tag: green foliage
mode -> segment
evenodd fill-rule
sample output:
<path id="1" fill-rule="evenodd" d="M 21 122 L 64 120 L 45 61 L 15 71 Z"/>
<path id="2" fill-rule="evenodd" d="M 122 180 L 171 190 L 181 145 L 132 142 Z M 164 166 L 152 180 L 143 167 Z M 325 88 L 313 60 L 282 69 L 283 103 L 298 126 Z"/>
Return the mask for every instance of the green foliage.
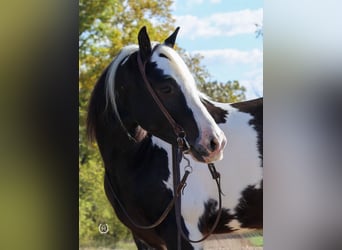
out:
<path id="1" fill-rule="evenodd" d="M 90 159 L 86 164 L 80 165 L 84 169 L 80 169 L 79 212 L 79 227 L 80 245 L 90 245 L 94 242 L 101 242 L 105 245 L 116 242 L 120 240 L 126 240 L 131 238 L 129 232 L 114 215 L 113 209 L 105 196 L 103 188 L 103 182 L 104 168 L 99 164 L 100 160 L 95 161 Z M 99 224 L 108 224 L 109 230 L 108 234 L 100 234 L 98 228 Z"/>
<path id="2" fill-rule="evenodd" d="M 237 102 L 245 100 L 245 87 L 241 86 L 238 81 L 229 81 L 225 83 L 219 83 L 216 81 L 212 81 L 214 82 L 203 82 L 198 84 L 198 87 L 200 91 L 204 93 L 210 97 L 214 100 L 220 102 L 228 102 L 230 103 Z"/>
<path id="3" fill-rule="evenodd" d="M 251 237 L 249 240 L 252 246 L 255 247 L 262 247 L 264 243 L 263 242 L 263 236 L 254 236 L 256 237 Z"/>
<path id="4" fill-rule="evenodd" d="M 145 25 L 148 30 L 151 40 L 162 41 L 174 30 L 174 21 L 172 17 L 170 8 L 172 0 L 161 1 L 157 0 L 128 0 L 124 1 L 114 0 L 80 0 L 79 6 L 79 117 L 79 230 L 80 246 L 114 246 L 117 242 L 131 239 L 129 230 L 119 222 L 105 194 L 103 186 L 104 168 L 96 143 L 87 142 L 85 125 L 88 102 L 93 88 L 101 73 L 123 46 L 137 42 L 137 35 L 140 28 Z M 233 101 L 243 99 L 244 89 L 236 82 L 224 84 L 213 82 L 208 82 L 209 74 L 205 67 L 201 64 L 202 57 L 198 55 L 188 55 L 183 49 L 178 48 L 186 63 L 195 77 L 201 90 L 216 100 L 223 101 Z M 109 234 L 99 234 L 98 227 L 102 222 L 109 225 Z"/>
<path id="5" fill-rule="evenodd" d="M 178 50 L 189 69 L 192 73 L 195 79 L 197 84 L 200 86 L 206 83 L 208 78 L 210 77 L 210 75 L 205 66 L 201 64 L 201 60 L 203 59 L 203 56 L 199 54 L 190 54 L 186 52 L 182 49 Z"/>

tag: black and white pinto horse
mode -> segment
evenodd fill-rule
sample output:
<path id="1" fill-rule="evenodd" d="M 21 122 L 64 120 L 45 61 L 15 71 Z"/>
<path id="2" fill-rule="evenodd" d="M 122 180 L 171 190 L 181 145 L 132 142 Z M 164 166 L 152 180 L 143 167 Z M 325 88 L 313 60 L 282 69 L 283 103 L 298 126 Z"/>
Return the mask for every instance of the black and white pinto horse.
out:
<path id="1" fill-rule="evenodd" d="M 155 43 L 151 44 L 145 27 L 140 30 L 138 37 L 139 45 L 125 46 L 103 73 L 93 91 L 88 112 L 88 134 L 96 139 L 105 167 L 106 173 L 104 183 L 106 194 L 120 220 L 131 230 L 138 249 L 177 249 L 177 230 L 175 210 L 173 208 L 160 225 L 153 229 L 146 230 L 136 227 L 132 222 L 141 225 L 149 225 L 156 221 L 164 211 L 174 196 L 174 189 L 172 181 L 172 145 L 176 145 L 177 137 L 172 127 L 146 87 L 142 74 L 146 74 L 147 80 L 169 114 L 183 128 L 190 147 L 189 155 L 192 172 L 189 176 L 181 198 L 181 209 L 182 227 L 186 235 L 192 240 L 199 240 L 211 229 L 218 212 L 218 196 L 217 187 L 208 170 L 207 163 L 215 162 L 216 167 L 221 176 L 221 184 L 223 196 L 221 217 L 214 233 L 228 233 L 250 228 L 262 228 L 262 192 L 263 188 L 262 165 L 262 115 L 263 103 L 262 99 L 230 104 L 213 102 L 197 90 L 194 78 L 182 59 L 173 48 L 178 29 L 161 44 Z M 190 243 L 182 238 L 181 249 L 203 249 L 203 243 Z M 180 173 L 182 177 L 187 162 L 183 159 L 180 164 Z M 144 63 L 143 70 L 139 69 L 139 59 Z"/>

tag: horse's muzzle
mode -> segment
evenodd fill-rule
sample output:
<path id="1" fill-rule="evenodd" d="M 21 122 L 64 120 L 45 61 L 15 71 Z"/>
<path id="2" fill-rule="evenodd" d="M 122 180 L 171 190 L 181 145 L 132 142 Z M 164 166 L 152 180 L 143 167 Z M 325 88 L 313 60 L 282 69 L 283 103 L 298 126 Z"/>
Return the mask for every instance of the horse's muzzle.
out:
<path id="1" fill-rule="evenodd" d="M 223 133 L 218 136 L 208 136 L 204 139 L 200 140 L 195 146 L 191 146 L 190 151 L 191 154 L 195 160 L 202 162 L 209 163 L 217 161 L 222 159 L 223 157 L 223 151 L 225 147 L 227 141 L 225 136 Z"/>

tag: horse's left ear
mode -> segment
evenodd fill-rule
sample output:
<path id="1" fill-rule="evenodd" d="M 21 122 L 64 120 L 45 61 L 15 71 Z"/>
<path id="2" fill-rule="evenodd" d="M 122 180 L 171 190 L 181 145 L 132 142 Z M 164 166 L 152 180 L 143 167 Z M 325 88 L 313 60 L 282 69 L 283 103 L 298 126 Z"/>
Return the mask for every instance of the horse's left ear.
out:
<path id="1" fill-rule="evenodd" d="M 180 28 L 181 27 L 177 27 L 175 31 L 166 39 L 165 38 L 164 44 L 172 48 L 174 47 L 176 38 L 179 30 Z"/>
<path id="2" fill-rule="evenodd" d="M 140 55 L 143 63 L 144 62 L 147 61 L 150 57 L 152 52 L 151 43 L 149 37 L 147 33 L 146 26 L 145 26 L 141 28 L 138 34 L 138 39 Z"/>

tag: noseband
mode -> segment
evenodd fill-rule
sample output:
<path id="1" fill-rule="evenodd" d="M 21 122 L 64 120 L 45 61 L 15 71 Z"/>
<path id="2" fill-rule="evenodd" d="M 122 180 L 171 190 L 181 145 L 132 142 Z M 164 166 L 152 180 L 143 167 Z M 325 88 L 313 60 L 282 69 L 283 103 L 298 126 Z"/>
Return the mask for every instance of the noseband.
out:
<path id="1" fill-rule="evenodd" d="M 124 214 L 135 228 L 145 230 L 152 229 L 160 225 L 165 219 L 174 206 L 175 207 L 176 221 L 178 234 L 177 235 L 177 246 L 178 250 L 181 250 L 181 237 L 183 237 L 186 241 L 194 243 L 202 242 L 212 234 L 218 224 L 222 210 L 222 194 L 220 182 L 220 175 L 217 171 L 213 163 L 209 163 L 208 166 L 210 172 L 217 185 L 219 200 L 217 217 L 211 229 L 200 240 L 192 240 L 187 237 L 183 231 L 181 224 L 181 194 L 185 187 L 188 176 L 191 174 L 192 170 L 189 159 L 183 154 L 189 153 L 190 147 L 186 139 L 186 134 L 184 130 L 173 118 L 162 103 L 149 82 L 146 75 L 145 69 L 147 61 L 142 62 L 140 51 L 137 54 L 137 61 L 139 70 L 145 85 L 148 91 L 171 126 L 176 136 L 177 146 L 172 144 L 173 168 L 173 184 L 174 196 L 160 217 L 153 224 L 145 226 L 146 225 L 139 225 L 130 217 L 114 190 L 107 169 L 105 172 L 106 177 L 108 180 L 110 191 Z M 180 163 L 182 158 L 187 161 L 187 165 L 185 168 L 185 172 L 180 181 Z M 133 138 L 128 133 L 129 139 Z"/>

